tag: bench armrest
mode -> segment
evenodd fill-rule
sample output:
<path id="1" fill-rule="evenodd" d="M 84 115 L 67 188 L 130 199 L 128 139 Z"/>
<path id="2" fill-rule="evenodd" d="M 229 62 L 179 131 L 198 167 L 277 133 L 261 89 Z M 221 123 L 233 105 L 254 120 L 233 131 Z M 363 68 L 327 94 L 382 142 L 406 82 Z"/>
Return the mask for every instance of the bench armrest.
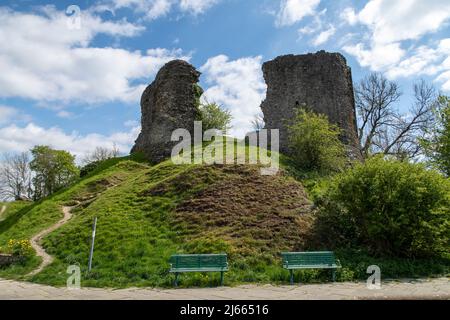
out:
<path id="1" fill-rule="evenodd" d="M 336 259 L 336 266 L 337 264 L 338 268 L 341 268 L 341 266 L 342 268 L 341 263 L 339 259 Z"/>

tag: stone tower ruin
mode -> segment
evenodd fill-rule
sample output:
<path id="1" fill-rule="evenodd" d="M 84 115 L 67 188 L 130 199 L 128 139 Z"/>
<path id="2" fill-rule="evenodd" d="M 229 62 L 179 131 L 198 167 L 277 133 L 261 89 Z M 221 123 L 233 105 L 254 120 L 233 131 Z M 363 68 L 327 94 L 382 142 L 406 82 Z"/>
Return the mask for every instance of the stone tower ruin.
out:
<path id="1" fill-rule="evenodd" d="M 198 117 L 198 103 L 202 90 L 197 84 L 199 80 L 200 73 L 190 64 L 182 60 L 173 60 L 162 67 L 158 73 L 155 79 L 145 90 L 141 99 L 141 109 L 142 113 L 141 124 L 142 130 L 136 141 L 131 153 L 138 152 L 143 152 L 150 161 L 156 163 L 160 162 L 171 155 L 172 148 L 178 142 L 171 142 L 171 136 L 173 131 L 179 128 L 187 129 L 193 136 L 194 126 L 194 122 Z"/>
<path id="2" fill-rule="evenodd" d="M 342 130 L 341 139 L 354 157 L 358 157 L 359 152 L 354 97 L 351 72 L 344 57 L 338 53 L 328 53 L 324 51 L 320 51 L 314 54 L 280 56 L 263 64 L 264 78 L 268 87 L 266 98 L 261 107 L 267 129 L 280 129 L 280 152 L 289 154 L 287 125 L 294 115 L 296 108 L 306 106 L 316 112 L 327 115 L 330 122 L 339 126 Z"/>

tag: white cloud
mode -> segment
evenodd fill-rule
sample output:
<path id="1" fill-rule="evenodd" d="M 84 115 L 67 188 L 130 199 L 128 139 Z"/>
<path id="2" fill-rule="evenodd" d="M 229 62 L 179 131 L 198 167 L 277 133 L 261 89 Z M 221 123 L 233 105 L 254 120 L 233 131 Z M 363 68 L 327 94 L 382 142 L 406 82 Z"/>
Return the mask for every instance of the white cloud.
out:
<path id="1" fill-rule="evenodd" d="M 405 51 L 401 48 L 399 43 L 395 43 L 383 45 L 376 44 L 367 49 L 363 43 L 359 43 L 355 45 L 347 45 L 342 48 L 344 51 L 356 57 L 360 65 L 364 67 L 368 67 L 374 71 L 383 71 L 394 64 L 398 63 L 405 55 Z"/>
<path id="2" fill-rule="evenodd" d="M 75 114 L 71 112 L 65 110 L 61 110 L 57 112 L 57 116 L 60 118 L 67 119 L 71 119 L 75 117 Z"/>
<path id="3" fill-rule="evenodd" d="M 107 3 L 107 7 L 111 10 L 114 10 L 124 8 L 132 8 L 138 13 L 143 13 L 148 20 L 153 20 L 163 16 L 167 15 L 170 11 L 174 2 L 173 0 L 112 0 L 112 7 L 111 3 Z M 111 8 L 108 7 L 109 4 Z"/>
<path id="4" fill-rule="evenodd" d="M 85 155 L 93 150 L 98 146 L 111 147 L 115 144 L 122 153 L 128 154 L 140 130 L 139 126 L 131 128 L 129 131 L 114 133 L 108 136 L 94 133 L 92 134 L 82 135 L 76 132 L 66 133 L 58 127 L 44 128 L 30 122 L 27 126 L 21 127 L 13 124 L 6 127 L 0 128 L 0 152 L 19 152 L 26 151 L 37 145 L 51 145 L 53 148 L 66 150 L 77 156 L 77 160 L 81 160 Z"/>
<path id="5" fill-rule="evenodd" d="M 143 14 L 147 20 L 153 20 L 165 16 L 171 12 L 176 4 L 181 12 L 196 15 L 205 13 L 210 8 L 222 0 L 110 0 L 97 7 L 100 9 L 112 11 L 123 8 L 132 8 L 137 13 Z"/>
<path id="6" fill-rule="evenodd" d="M 196 15 L 204 13 L 207 10 L 219 2 L 221 0 L 181 0 L 179 5 L 181 10 L 186 12 L 190 12 Z"/>
<path id="7" fill-rule="evenodd" d="M 351 25 L 355 25 L 358 21 L 358 18 L 356 14 L 354 9 L 349 7 L 350 8 L 345 8 L 340 14 L 340 18 L 346 22 Z"/>
<path id="8" fill-rule="evenodd" d="M 366 26 L 370 32 L 363 37 L 363 41 L 355 44 L 345 44 L 342 49 L 356 58 L 361 66 L 370 68 L 371 70 L 385 72 L 389 78 L 393 78 L 423 75 L 434 75 L 445 70 L 445 58 L 449 56 L 449 52 L 443 49 L 447 44 L 450 48 L 450 42 L 442 42 L 435 48 L 430 45 L 412 45 L 404 41 L 411 40 L 417 40 L 442 28 L 450 18 L 450 2 L 446 0 L 432 0 L 428 1 L 416 0 L 401 1 L 381 0 L 370 0 L 358 14 L 351 8 L 344 9 L 340 17 L 352 26 L 358 23 Z M 436 80 L 444 82 L 443 88 L 450 87 L 450 83 L 445 80 L 445 76 L 441 76 Z"/>
<path id="9" fill-rule="evenodd" d="M 429 0 L 425 1 L 421 0 L 395 1 L 389 0 L 371 0 L 366 5 L 358 14 L 358 21 L 369 26 L 373 33 L 373 40 L 377 43 L 389 43 L 411 39 L 416 39 L 425 34 L 431 32 L 437 31 L 445 21 L 450 18 L 450 2 L 447 0 Z"/>
<path id="10" fill-rule="evenodd" d="M 221 55 L 210 58 L 200 69 L 206 82 L 210 86 L 201 98 L 206 99 L 210 102 L 217 102 L 227 108 L 232 114 L 233 118 L 231 134 L 238 137 L 242 137 L 248 132 L 252 130 L 251 123 L 255 114 L 260 112 L 259 107 L 265 96 L 266 85 L 264 81 L 261 68 L 262 60 L 262 56 L 251 57 L 247 57 L 235 60 L 230 60 L 226 55 Z"/>
<path id="11" fill-rule="evenodd" d="M 140 125 L 138 121 L 134 120 L 126 120 L 128 121 L 124 122 L 124 126 L 129 127 L 138 127 Z"/>
<path id="12" fill-rule="evenodd" d="M 313 18 L 313 22 L 312 23 L 301 28 L 298 31 L 300 38 L 304 35 L 308 35 L 319 32 L 319 31 L 323 29 L 323 16 L 326 14 L 327 10 L 326 8 L 320 12 L 316 13 Z"/>
<path id="13" fill-rule="evenodd" d="M 0 105 L 0 125 L 6 124 L 7 123 L 18 122 L 31 121 L 31 116 L 17 109 L 17 108 L 5 105 Z"/>
<path id="14" fill-rule="evenodd" d="M 316 9 L 320 2 L 320 0 L 282 0 L 280 6 L 275 23 L 277 27 L 289 26 L 301 21 L 304 17 L 316 14 Z"/>
<path id="15" fill-rule="evenodd" d="M 56 11 L 53 7 L 46 7 L 42 15 L 16 12 L 0 7 L 0 42 L 9 44 L 0 46 L 0 97 L 19 97 L 42 101 L 79 101 L 92 103 L 119 100 L 129 102 L 137 102 L 145 85 L 135 85 L 136 81 L 148 82 L 161 66 L 168 61 L 177 58 L 189 59 L 179 50 L 153 49 L 145 53 L 110 47 L 100 48 L 89 46 L 97 34 L 108 34 L 114 36 L 133 36 L 139 33 L 142 28 L 124 21 L 113 22 L 104 21 L 88 12 L 81 13 L 81 30 L 71 30 L 67 28 L 67 18 L 63 12 Z"/>
<path id="16" fill-rule="evenodd" d="M 333 25 L 329 25 L 331 26 L 326 30 L 322 31 L 313 41 L 312 44 L 315 46 L 319 46 L 327 42 L 330 38 L 330 37 L 334 35 L 336 31 L 335 27 Z"/>

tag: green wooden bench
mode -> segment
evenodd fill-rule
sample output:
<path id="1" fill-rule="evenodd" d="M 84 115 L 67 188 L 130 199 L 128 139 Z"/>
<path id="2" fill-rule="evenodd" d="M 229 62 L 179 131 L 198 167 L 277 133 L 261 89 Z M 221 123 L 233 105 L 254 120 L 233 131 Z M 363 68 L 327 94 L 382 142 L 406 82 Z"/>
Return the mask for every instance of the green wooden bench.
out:
<path id="1" fill-rule="evenodd" d="M 227 254 L 177 254 L 170 257 L 170 261 L 171 267 L 170 272 L 175 274 L 175 286 L 178 286 L 178 277 L 179 273 L 190 272 L 221 272 L 221 285 L 223 285 L 224 272 L 228 271 Z"/>
<path id="2" fill-rule="evenodd" d="M 323 251 L 319 252 L 282 252 L 283 268 L 284 268 L 290 271 L 290 283 L 293 284 L 293 271 L 297 269 L 332 269 L 332 280 L 335 281 L 336 271 L 337 268 L 341 268 L 340 262 L 335 257 L 334 252 L 328 251 Z"/>

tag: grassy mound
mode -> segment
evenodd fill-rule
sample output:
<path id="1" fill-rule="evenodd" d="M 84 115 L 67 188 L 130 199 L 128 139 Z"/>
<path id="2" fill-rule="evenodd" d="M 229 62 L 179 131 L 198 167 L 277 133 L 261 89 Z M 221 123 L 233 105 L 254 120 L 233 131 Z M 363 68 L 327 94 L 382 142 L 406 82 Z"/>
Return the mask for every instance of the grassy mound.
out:
<path id="1" fill-rule="evenodd" d="M 38 232 L 52 225 L 62 218 L 61 206 L 74 206 L 72 220 L 43 239 L 43 246 L 55 259 L 53 263 L 31 279 L 24 276 L 39 264 L 39 258 L 35 257 L 24 264 L 0 269 L 0 277 L 19 278 L 52 285 L 65 286 L 68 275 L 66 271 L 69 265 L 78 264 L 82 269 L 82 286 L 109 287 L 143 286 L 164 287 L 172 285 L 173 275 L 169 274 L 169 257 L 175 253 L 229 253 L 230 269 L 225 278 L 226 285 L 248 282 L 277 283 L 289 281 L 289 273 L 281 268 L 279 252 L 286 250 L 323 249 L 319 247 L 311 247 L 307 240 L 314 220 L 314 212 L 302 184 L 288 173 L 296 171 L 287 165 L 275 176 L 261 176 L 257 166 L 223 166 L 175 165 L 168 161 L 152 167 L 138 159 L 128 157 L 105 162 L 73 186 L 37 203 L 19 208 L 0 222 L 0 247 L 10 239 L 29 239 Z M 362 253 L 355 255 L 341 251 L 341 261 L 347 266 L 338 273 L 338 280 L 364 279 L 367 263 L 376 264 Z M 385 261 L 387 272 L 404 268 L 398 275 L 448 272 L 448 265 L 437 262 L 425 268 L 421 262 Z M 219 284 L 219 274 L 182 274 L 180 286 L 206 286 Z M 92 272 L 88 274 L 87 269 L 92 224 L 94 217 L 98 218 L 93 268 Z M 298 273 L 301 281 L 329 280 L 328 271 L 312 270 Z"/>
<path id="2" fill-rule="evenodd" d="M 9 217 L 19 213 L 21 210 L 31 205 L 33 203 L 26 201 L 16 201 L 12 202 L 0 202 L 0 222 L 5 220 Z"/>

